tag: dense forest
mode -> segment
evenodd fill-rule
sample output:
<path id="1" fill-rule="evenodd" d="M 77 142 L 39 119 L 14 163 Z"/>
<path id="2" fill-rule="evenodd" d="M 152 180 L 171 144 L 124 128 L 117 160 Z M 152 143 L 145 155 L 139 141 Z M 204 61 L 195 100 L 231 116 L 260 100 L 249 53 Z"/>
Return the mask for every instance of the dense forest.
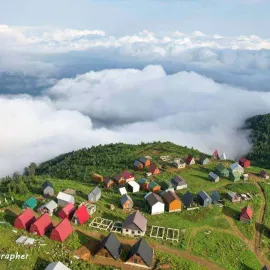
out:
<path id="1" fill-rule="evenodd" d="M 246 121 L 246 127 L 251 130 L 251 135 L 250 135 L 253 145 L 253 147 L 251 151 L 248 156 L 253 162 L 254 165 L 259 165 L 266 168 L 270 168 L 270 114 L 265 114 L 267 115 L 260 115 L 250 118 Z"/>

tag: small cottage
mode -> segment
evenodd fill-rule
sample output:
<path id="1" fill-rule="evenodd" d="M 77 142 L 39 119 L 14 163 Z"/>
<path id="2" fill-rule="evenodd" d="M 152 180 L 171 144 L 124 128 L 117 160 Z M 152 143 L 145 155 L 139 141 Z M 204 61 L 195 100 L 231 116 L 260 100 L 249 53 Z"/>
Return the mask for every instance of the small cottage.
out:
<path id="1" fill-rule="evenodd" d="M 156 175 L 160 173 L 160 171 L 158 167 L 155 163 L 151 163 L 149 168 L 149 172 L 153 175 Z"/>
<path id="2" fill-rule="evenodd" d="M 219 155 L 217 150 L 215 150 L 212 156 L 212 158 L 218 160 L 219 159 Z"/>
<path id="3" fill-rule="evenodd" d="M 120 188 L 119 189 L 120 196 L 121 195 L 127 194 L 127 191 L 125 187 L 122 187 Z"/>
<path id="4" fill-rule="evenodd" d="M 126 264 L 137 266 L 146 267 L 151 267 L 151 266 L 153 262 L 154 252 L 153 248 L 150 247 L 142 237 L 139 241 L 132 246 L 127 256 L 127 259 Z"/>
<path id="5" fill-rule="evenodd" d="M 245 223 L 250 223 L 252 218 L 253 212 L 250 206 L 249 205 L 245 207 L 241 210 L 240 217 L 240 221 L 244 222 Z"/>
<path id="6" fill-rule="evenodd" d="M 143 190 L 149 190 L 149 180 L 145 179 L 146 178 L 141 178 L 138 182 L 139 186 L 140 184 L 140 189 Z"/>
<path id="7" fill-rule="evenodd" d="M 34 213 L 31 208 L 28 208 L 22 212 L 15 220 L 14 225 L 15 228 L 20 229 L 28 230 L 30 228 L 31 224 L 35 222 L 36 220 Z"/>
<path id="8" fill-rule="evenodd" d="M 38 212 L 42 214 L 48 213 L 50 217 L 51 216 L 52 216 L 55 210 L 56 210 L 58 206 L 56 202 L 52 200 L 43 205 L 38 209 Z"/>
<path id="9" fill-rule="evenodd" d="M 58 214 L 58 217 L 62 219 L 71 219 L 75 211 L 75 207 L 73 203 L 70 203 L 68 204 L 61 209 Z"/>
<path id="10" fill-rule="evenodd" d="M 158 192 L 156 193 L 160 192 L 161 188 L 162 187 L 155 182 L 154 181 L 150 181 L 149 188 L 150 191 L 153 192 Z"/>
<path id="11" fill-rule="evenodd" d="M 69 235 L 73 233 L 72 232 L 73 230 L 69 220 L 67 219 L 63 219 L 52 231 L 50 237 L 50 239 L 61 242 L 64 242 Z"/>
<path id="12" fill-rule="evenodd" d="M 107 177 L 106 177 L 103 182 L 104 183 L 104 187 L 108 189 L 108 188 L 112 188 L 114 186 L 114 182 L 111 178 Z"/>
<path id="13" fill-rule="evenodd" d="M 144 167 L 149 167 L 151 162 L 150 159 L 150 158 L 144 156 L 142 157 L 141 157 L 139 161 L 143 164 Z"/>
<path id="14" fill-rule="evenodd" d="M 42 236 L 49 230 L 53 227 L 53 225 L 50 216 L 46 213 L 45 214 L 39 217 L 35 222 L 31 224 L 29 232 L 37 235 Z"/>
<path id="15" fill-rule="evenodd" d="M 177 168 L 177 169 L 181 169 L 185 168 L 186 164 L 184 160 L 180 158 L 176 158 L 178 159 L 174 159 L 173 164 L 173 166 Z"/>
<path id="16" fill-rule="evenodd" d="M 175 190 L 179 190 L 187 188 L 187 182 L 181 177 L 177 175 L 178 176 L 176 176 L 172 179 L 171 180 L 172 186 L 173 186 Z"/>
<path id="17" fill-rule="evenodd" d="M 124 194 L 121 198 L 120 200 L 122 208 L 125 209 L 132 209 L 132 208 L 134 204 L 132 199 L 131 198 L 131 197 L 126 194 Z"/>
<path id="18" fill-rule="evenodd" d="M 140 186 L 137 182 L 133 181 L 131 181 L 129 182 L 128 183 L 127 187 L 128 191 L 129 191 L 133 193 L 139 192 L 140 188 Z"/>
<path id="19" fill-rule="evenodd" d="M 173 191 L 174 193 L 174 187 L 170 181 L 163 181 L 161 184 L 161 189 L 166 192 L 167 191 Z"/>
<path id="20" fill-rule="evenodd" d="M 187 165 L 191 165 L 195 164 L 195 160 L 193 156 L 191 155 L 189 155 L 186 159 L 186 163 Z"/>
<path id="21" fill-rule="evenodd" d="M 73 222 L 77 225 L 81 225 L 88 221 L 90 217 L 86 207 L 83 205 L 79 207 L 75 212 L 72 218 L 72 222 Z"/>
<path id="22" fill-rule="evenodd" d="M 101 191 L 99 187 L 95 187 L 88 195 L 88 201 L 92 203 L 95 203 L 100 199 L 101 195 Z"/>
<path id="23" fill-rule="evenodd" d="M 190 208 L 194 202 L 194 198 L 192 194 L 188 191 L 184 194 L 182 201 L 184 205 L 186 208 Z"/>
<path id="24" fill-rule="evenodd" d="M 147 227 L 147 220 L 138 210 L 127 217 L 123 224 L 122 229 L 122 234 L 126 235 L 135 236 L 142 236 L 145 234 Z"/>
<path id="25" fill-rule="evenodd" d="M 223 160 L 227 160 L 226 154 L 224 152 L 219 158 L 219 159 L 225 161 Z"/>
<path id="26" fill-rule="evenodd" d="M 235 182 L 240 180 L 241 178 L 241 173 L 239 171 L 235 170 L 236 171 L 232 171 L 229 176 L 230 179 Z"/>
<path id="27" fill-rule="evenodd" d="M 63 192 L 59 192 L 57 196 L 57 201 L 59 206 L 63 207 L 70 203 L 74 204 L 73 205 L 75 204 L 75 200 L 73 196 L 69 194 L 67 194 Z"/>
<path id="28" fill-rule="evenodd" d="M 251 166 L 251 164 L 250 160 L 247 159 L 243 157 L 239 160 L 239 166 L 240 164 L 243 168 L 247 168 Z"/>
<path id="29" fill-rule="evenodd" d="M 215 171 L 215 172 L 218 176 L 219 174 L 219 177 L 229 177 L 229 170 L 221 163 L 220 163 L 216 166 Z"/>
<path id="30" fill-rule="evenodd" d="M 205 191 L 201 190 L 198 195 L 197 197 L 198 201 L 203 207 L 207 207 L 208 206 L 212 203 L 212 199 L 211 198 Z"/>
<path id="31" fill-rule="evenodd" d="M 213 191 L 211 194 L 211 199 L 213 204 L 217 203 L 221 201 L 221 197 L 217 191 Z"/>
<path id="32" fill-rule="evenodd" d="M 213 182 L 219 182 L 220 179 L 218 175 L 212 172 L 211 171 L 208 175 L 208 178 Z"/>
<path id="33" fill-rule="evenodd" d="M 146 205 L 150 214 L 152 215 L 164 213 L 165 209 L 165 205 L 163 201 L 160 196 L 152 192 L 150 192 L 144 197 L 146 201 Z"/>
<path id="34" fill-rule="evenodd" d="M 237 194 L 237 193 L 230 191 L 227 193 L 229 200 L 230 198 L 231 202 L 236 203 L 236 202 L 240 202 L 241 201 L 241 197 L 238 195 Z"/>
<path id="35" fill-rule="evenodd" d="M 84 202 L 79 205 L 80 208 L 83 204 L 85 206 L 90 217 L 96 212 L 96 205 L 94 204 L 92 204 L 88 202 Z"/>
<path id="36" fill-rule="evenodd" d="M 136 160 L 135 159 L 134 166 L 134 170 L 141 170 L 145 167 L 144 166 L 140 161 Z"/>
<path id="37" fill-rule="evenodd" d="M 115 235 L 116 234 L 110 233 L 109 235 L 102 240 L 101 239 L 100 244 L 96 253 L 95 256 L 98 256 L 103 257 L 107 259 L 111 258 L 115 260 L 117 260 L 120 256 L 123 249 L 123 247 L 122 245 Z"/>
<path id="38" fill-rule="evenodd" d="M 30 208 L 33 209 L 37 206 L 37 200 L 33 197 L 31 197 L 25 201 L 22 205 L 22 209 Z"/>
<path id="39" fill-rule="evenodd" d="M 162 193 L 162 198 L 165 203 L 165 207 L 168 212 L 174 212 L 181 211 L 182 207 L 182 203 L 181 201 L 175 192 L 169 191 Z"/>
<path id="40" fill-rule="evenodd" d="M 46 270 L 72 270 L 63 264 L 64 263 L 59 262 L 53 262 L 49 264 L 45 269 Z"/>
<path id="41" fill-rule="evenodd" d="M 269 179 L 269 176 L 265 170 L 262 170 L 260 173 L 261 177 L 265 179 Z"/>
<path id="42" fill-rule="evenodd" d="M 229 171 L 231 174 L 236 171 L 240 173 L 240 175 L 243 175 L 244 171 L 244 168 L 240 165 L 237 163 L 232 163 L 234 164 L 230 165 Z"/>
<path id="43" fill-rule="evenodd" d="M 120 185 L 124 184 L 130 181 L 135 180 L 135 178 L 132 174 L 127 171 L 122 172 L 124 173 L 115 176 L 114 179 L 117 184 Z"/>
<path id="44" fill-rule="evenodd" d="M 94 181 L 94 182 L 99 183 L 103 182 L 103 180 L 104 180 L 102 175 L 95 173 L 92 175 L 92 177 Z"/>
<path id="45" fill-rule="evenodd" d="M 50 197 L 54 196 L 54 190 L 53 186 L 51 182 L 47 180 L 48 181 L 45 181 L 42 185 L 42 191 L 44 196 L 48 196 Z"/>
<path id="46" fill-rule="evenodd" d="M 199 162 L 201 165 L 205 165 L 209 164 L 210 161 L 209 158 L 208 158 L 205 156 L 201 156 Z"/>

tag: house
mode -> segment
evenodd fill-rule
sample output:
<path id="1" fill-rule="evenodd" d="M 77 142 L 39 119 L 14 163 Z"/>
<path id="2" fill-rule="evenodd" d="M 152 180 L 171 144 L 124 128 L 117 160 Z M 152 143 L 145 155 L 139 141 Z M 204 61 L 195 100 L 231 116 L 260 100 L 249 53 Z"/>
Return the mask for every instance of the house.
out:
<path id="1" fill-rule="evenodd" d="M 194 202 L 194 198 L 192 194 L 188 191 L 184 194 L 182 201 L 186 208 L 192 207 L 191 206 Z"/>
<path id="2" fill-rule="evenodd" d="M 227 160 L 226 155 L 224 152 L 219 158 L 221 160 Z"/>
<path id="3" fill-rule="evenodd" d="M 150 158 L 144 156 L 142 157 L 141 157 L 139 161 L 143 164 L 144 167 L 149 167 L 151 162 L 150 159 Z"/>
<path id="4" fill-rule="evenodd" d="M 96 212 L 96 205 L 94 204 L 92 204 L 88 202 L 84 202 L 80 204 L 79 207 L 83 205 L 85 206 L 90 217 Z"/>
<path id="5" fill-rule="evenodd" d="M 104 181 L 102 180 L 104 180 L 102 175 L 95 173 L 92 175 L 93 180 L 97 183 L 100 183 Z"/>
<path id="6" fill-rule="evenodd" d="M 140 184 L 140 189 L 145 190 L 149 190 L 149 180 L 145 179 L 146 178 L 141 178 L 138 182 L 139 186 Z"/>
<path id="7" fill-rule="evenodd" d="M 127 256 L 127 259 L 126 264 L 135 265 L 133 266 L 151 267 L 151 266 L 153 262 L 154 252 L 153 247 L 152 249 L 142 237 L 139 241 L 132 246 Z"/>
<path id="8" fill-rule="evenodd" d="M 127 194 L 127 191 L 125 187 L 121 187 L 120 189 L 119 187 L 119 193 L 122 195 Z"/>
<path id="9" fill-rule="evenodd" d="M 116 234 L 110 233 L 109 235 L 102 240 L 101 239 L 100 244 L 96 253 L 95 256 L 99 256 L 104 257 L 107 259 L 110 258 L 114 258 L 112 259 L 117 260 L 120 256 L 123 249 L 123 247 L 122 245 L 115 235 Z"/>
<path id="10" fill-rule="evenodd" d="M 231 172 L 229 176 L 231 180 L 235 182 L 240 180 L 241 176 L 241 173 L 239 171 L 235 170 L 236 171 Z"/>
<path id="11" fill-rule="evenodd" d="M 59 262 L 53 262 L 49 264 L 45 269 L 46 270 L 71 270 L 70 268 L 66 267 L 63 263 Z"/>
<path id="12" fill-rule="evenodd" d="M 205 207 L 209 206 L 212 202 L 212 199 L 211 198 L 205 191 L 201 190 L 198 194 L 197 199 L 202 206 Z"/>
<path id="13" fill-rule="evenodd" d="M 14 225 L 15 228 L 20 229 L 28 230 L 30 228 L 31 224 L 35 222 L 36 220 L 35 215 L 34 217 L 34 212 L 29 208 L 28 208 L 22 212 L 15 220 Z"/>
<path id="14" fill-rule="evenodd" d="M 265 170 L 262 170 L 260 173 L 261 177 L 265 179 L 269 179 L 269 176 Z"/>
<path id="15" fill-rule="evenodd" d="M 187 183 L 183 178 L 179 176 L 175 176 L 172 180 L 171 178 L 171 182 L 175 190 L 179 190 L 187 188 Z"/>
<path id="16" fill-rule="evenodd" d="M 191 155 L 189 155 L 186 159 L 186 163 L 187 165 L 191 165 L 195 164 L 195 160 L 193 156 Z"/>
<path id="17" fill-rule="evenodd" d="M 206 165 L 209 164 L 210 161 L 209 158 L 208 158 L 205 156 L 201 156 L 200 161 L 199 159 L 199 163 L 202 165 Z"/>
<path id="18" fill-rule="evenodd" d="M 245 207 L 241 210 L 240 217 L 240 221 L 244 222 L 245 223 L 250 223 L 252 218 L 253 213 L 252 209 L 249 205 Z"/>
<path id="19" fill-rule="evenodd" d="M 107 188 L 112 188 L 114 184 L 114 182 L 111 178 L 107 177 L 106 177 L 103 182 L 104 183 L 104 187 Z"/>
<path id="20" fill-rule="evenodd" d="M 149 172 L 153 175 L 156 175 L 160 173 L 160 171 L 158 167 L 155 163 L 151 163 L 149 168 Z"/>
<path id="21" fill-rule="evenodd" d="M 219 155 L 217 150 L 215 150 L 212 156 L 212 158 L 218 160 L 219 159 Z"/>
<path id="22" fill-rule="evenodd" d="M 241 197 L 234 192 L 230 191 L 227 193 L 229 200 L 230 198 L 231 202 L 235 203 L 236 202 L 240 202 L 241 201 Z"/>
<path id="23" fill-rule="evenodd" d="M 162 198 L 165 203 L 165 207 L 168 212 L 174 212 L 181 211 L 182 207 L 182 203 L 181 201 L 174 191 L 167 191 L 162 194 Z"/>
<path id="24" fill-rule="evenodd" d="M 212 172 L 211 171 L 208 175 L 208 178 L 213 182 L 219 182 L 220 179 L 218 175 Z"/>
<path id="25" fill-rule="evenodd" d="M 166 192 L 167 191 L 173 191 L 174 193 L 174 187 L 170 181 L 163 181 L 161 184 L 161 189 Z"/>
<path id="26" fill-rule="evenodd" d="M 221 177 L 229 177 L 229 170 L 221 163 L 219 163 L 215 168 L 215 173 Z"/>
<path id="27" fill-rule="evenodd" d="M 131 181 L 129 182 L 128 183 L 127 187 L 128 191 L 129 191 L 133 193 L 139 192 L 140 188 L 140 186 L 137 182 L 133 181 Z"/>
<path id="28" fill-rule="evenodd" d="M 249 176 L 248 174 L 243 174 L 243 178 L 245 181 L 248 180 Z M 267 179 L 267 178 L 266 177 L 266 179 Z"/>
<path id="29" fill-rule="evenodd" d="M 46 212 L 45 214 L 39 217 L 35 222 L 31 224 L 29 232 L 35 234 L 40 235 L 38 236 L 43 236 L 47 231 L 53 227 L 52 220 L 51 222 L 51 218 Z"/>
<path id="30" fill-rule="evenodd" d="M 173 166 L 174 166 L 178 169 L 180 169 L 185 168 L 186 164 L 184 160 L 180 158 L 176 159 L 175 158 L 173 162 Z"/>
<path id="31" fill-rule="evenodd" d="M 221 199 L 221 197 L 217 191 L 213 191 L 211 194 L 211 199 L 213 204 L 218 203 Z"/>
<path id="32" fill-rule="evenodd" d="M 243 175 L 244 171 L 244 168 L 236 162 L 237 163 L 232 163 L 234 164 L 230 165 L 229 172 L 232 173 L 236 171 L 240 173 L 240 175 Z"/>
<path id="33" fill-rule="evenodd" d="M 73 222 L 77 225 L 81 225 L 85 223 L 90 217 L 86 207 L 87 206 L 81 205 L 75 212 L 72 218 L 72 222 Z"/>
<path id="34" fill-rule="evenodd" d="M 71 219 L 75 211 L 75 207 L 73 203 L 70 203 L 68 204 L 61 209 L 58 214 L 58 217 L 62 219 Z"/>
<path id="35" fill-rule="evenodd" d="M 42 191 L 44 196 L 48 196 L 50 197 L 54 196 L 54 190 L 53 186 L 51 182 L 47 180 L 48 181 L 45 181 L 42 185 Z"/>
<path id="36" fill-rule="evenodd" d="M 165 209 L 165 205 L 163 201 L 160 196 L 152 192 L 150 192 L 144 197 L 146 201 L 146 205 L 151 215 L 159 214 L 164 213 Z"/>
<path id="37" fill-rule="evenodd" d="M 48 213 L 50 217 L 51 216 L 52 216 L 55 210 L 56 210 L 58 206 L 56 202 L 52 200 L 43 205 L 38 209 L 38 212 L 42 214 Z"/>
<path id="38" fill-rule="evenodd" d="M 37 206 L 37 200 L 33 197 L 31 197 L 27 199 L 22 205 L 22 209 L 30 208 L 33 209 Z"/>
<path id="39" fill-rule="evenodd" d="M 95 187 L 88 195 L 88 201 L 92 203 L 95 203 L 100 199 L 101 195 L 101 191 L 99 187 Z"/>
<path id="40" fill-rule="evenodd" d="M 146 177 L 152 176 L 152 173 L 151 172 L 147 172 L 145 173 Z"/>
<path id="41" fill-rule="evenodd" d="M 124 194 L 121 198 L 120 200 L 122 208 L 125 209 L 132 209 L 132 208 L 134 204 L 132 199 L 131 198 L 131 197 L 126 194 Z"/>
<path id="42" fill-rule="evenodd" d="M 52 231 L 50 237 L 50 239 L 57 241 L 64 242 L 67 237 L 73 232 L 72 227 L 69 220 L 67 219 L 63 219 Z"/>
<path id="43" fill-rule="evenodd" d="M 63 191 L 65 193 L 71 195 L 75 195 L 76 194 L 76 190 L 69 188 L 67 188 L 67 189 Z"/>
<path id="44" fill-rule="evenodd" d="M 247 168 L 251 166 L 251 164 L 250 160 L 247 159 L 243 157 L 239 160 L 239 166 L 240 164 L 243 168 Z"/>
<path id="45" fill-rule="evenodd" d="M 144 166 L 140 161 L 136 160 L 135 159 L 134 166 L 134 170 L 141 170 L 145 167 Z"/>
<path id="46" fill-rule="evenodd" d="M 155 182 L 154 181 L 150 181 L 149 188 L 150 191 L 153 192 L 160 192 L 161 188 L 162 187 Z"/>
<path id="47" fill-rule="evenodd" d="M 147 220 L 138 210 L 127 217 L 123 224 L 122 229 L 122 234 L 126 235 L 135 236 L 142 236 L 145 234 L 147 227 Z"/>
<path id="48" fill-rule="evenodd" d="M 69 194 L 67 194 L 63 192 L 59 192 L 57 196 L 57 201 L 59 206 L 63 207 L 70 203 L 75 204 L 75 200 L 73 196 Z"/>
<path id="49" fill-rule="evenodd" d="M 135 180 L 135 178 L 132 174 L 127 171 L 124 171 L 123 173 L 116 176 L 114 178 L 117 184 L 120 185 L 130 181 Z"/>

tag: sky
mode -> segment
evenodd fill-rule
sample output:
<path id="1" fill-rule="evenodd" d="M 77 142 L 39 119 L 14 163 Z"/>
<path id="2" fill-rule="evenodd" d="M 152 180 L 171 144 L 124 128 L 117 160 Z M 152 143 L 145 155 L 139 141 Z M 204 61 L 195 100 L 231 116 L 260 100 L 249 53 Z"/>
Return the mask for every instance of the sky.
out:
<path id="1" fill-rule="evenodd" d="M 270 0 L 213 0 L 167 1 L 160 0 L 112 1 L 78 1 L 64 0 L 31 1 L 1 0 L 0 17 L 0 177 L 20 171 L 31 162 L 39 163 L 64 153 L 93 145 L 121 142 L 134 143 L 157 141 L 169 141 L 185 146 L 194 147 L 210 155 L 216 149 L 235 160 L 251 150 L 250 131 L 243 129 L 246 118 L 270 112 L 270 47 L 269 18 Z"/>

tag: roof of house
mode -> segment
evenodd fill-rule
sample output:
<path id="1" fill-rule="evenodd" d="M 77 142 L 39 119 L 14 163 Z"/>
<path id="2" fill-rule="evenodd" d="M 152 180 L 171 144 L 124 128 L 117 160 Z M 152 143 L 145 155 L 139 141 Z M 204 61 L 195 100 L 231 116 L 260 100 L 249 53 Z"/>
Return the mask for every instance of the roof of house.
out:
<path id="1" fill-rule="evenodd" d="M 136 182 L 134 181 L 130 181 L 129 183 L 128 181 L 128 185 L 132 186 L 130 187 L 136 188 L 137 186 L 137 188 L 141 186 Z"/>
<path id="2" fill-rule="evenodd" d="M 127 217 L 123 224 L 123 228 L 136 229 L 136 227 L 142 231 L 146 231 L 147 225 L 147 220 L 138 210 Z"/>
<path id="3" fill-rule="evenodd" d="M 44 189 L 48 187 L 48 186 L 53 188 L 53 186 L 51 182 L 47 180 L 42 184 L 42 189 Z"/>
<path id="4" fill-rule="evenodd" d="M 192 160 L 193 159 L 195 158 L 191 155 L 189 155 L 186 160 L 186 163 L 189 164 Z"/>
<path id="5" fill-rule="evenodd" d="M 227 154 L 223 153 L 222 154 L 219 158 L 219 159 L 224 160 L 226 160 L 226 155 Z"/>
<path id="6" fill-rule="evenodd" d="M 31 197 L 27 199 L 24 203 L 25 204 L 31 208 L 34 208 L 37 204 L 37 200 L 33 197 Z"/>
<path id="7" fill-rule="evenodd" d="M 153 250 L 142 237 L 137 243 L 133 245 L 130 251 L 129 250 L 128 259 L 129 259 L 135 255 L 135 254 L 141 257 L 145 264 L 150 267 L 152 264 L 152 260 L 154 255 L 154 251 Z"/>
<path id="8" fill-rule="evenodd" d="M 237 195 L 235 192 L 229 191 L 226 193 L 232 198 Z"/>
<path id="9" fill-rule="evenodd" d="M 200 162 L 202 162 L 206 160 L 210 161 L 208 160 L 210 159 L 206 156 L 202 155 L 200 158 Z"/>
<path id="10" fill-rule="evenodd" d="M 222 163 L 219 163 L 215 168 L 217 171 L 222 172 L 228 170 Z"/>
<path id="11" fill-rule="evenodd" d="M 123 194 L 125 195 L 122 195 L 120 199 L 121 205 L 123 205 L 127 202 L 125 201 L 129 201 L 133 202 L 132 198 L 128 195 L 127 194 Z"/>
<path id="12" fill-rule="evenodd" d="M 149 170 L 149 172 L 153 172 L 152 173 L 157 169 L 159 169 L 157 165 L 156 164 L 152 162 L 150 165 Z"/>
<path id="13" fill-rule="evenodd" d="M 212 199 L 210 197 L 205 191 L 201 190 L 198 194 L 198 196 L 202 198 L 204 200 Z"/>
<path id="14" fill-rule="evenodd" d="M 104 179 L 104 183 L 106 184 L 110 184 L 108 183 L 113 182 L 113 180 L 111 178 L 107 177 Z"/>
<path id="15" fill-rule="evenodd" d="M 81 205 L 76 211 L 75 214 L 80 224 L 82 224 L 86 222 L 89 218 L 90 217 L 88 213 L 87 209 L 85 205 Z"/>
<path id="16" fill-rule="evenodd" d="M 53 229 L 57 231 L 60 237 L 61 238 L 65 238 L 70 234 L 71 234 L 73 230 L 72 231 L 72 227 L 69 220 L 66 218 L 64 219 Z"/>
<path id="17" fill-rule="evenodd" d="M 217 158 L 218 160 L 219 156 L 218 151 L 216 149 L 213 154 L 213 156 Z"/>
<path id="18" fill-rule="evenodd" d="M 139 161 L 137 160 L 136 160 L 135 159 L 134 166 L 139 166 L 143 164 Z"/>
<path id="19" fill-rule="evenodd" d="M 138 182 L 139 184 L 143 184 L 148 182 L 150 181 L 144 178 L 141 178 Z"/>
<path id="20" fill-rule="evenodd" d="M 42 230 L 42 229 L 45 230 L 48 226 L 49 225 L 52 223 L 51 218 L 46 212 L 45 214 L 41 215 L 32 225 L 34 224 L 36 227 Z"/>
<path id="21" fill-rule="evenodd" d="M 168 189 L 173 187 L 171 182 L 170 182 L 166 180 L 164 180 L 161 184 L 162 189 L 165 189 L 163 190 Z"/>
<path id="22" fill-rule="evenodd" d="M 239 170 L 243 171 L 244 170 L 242 166 L 237 163 L 232 163 L 234 164 L 230 165 L 230 169 L 233 171 L 234 170 Z"/>
<path id="23" fill-rule="evenodd" d="M 140 162 L 143 162 L 144 163 L 148 160 L 150 159 L 144 156 L 140 158 Z"/>
<path id="24" fill-rule="evenodd" d="M 193 202 L 194 198 L 192 194 L 188 191 L 184 194 L 184 195 L 182 200 L 184 204 L 186 207 L 188 206 Z"/>
<path id="25" fill-rule="evenodd" d="M 176 193 L 171 191 L 166 191 L 168 192 L 164 192 L 162 195 L 162 197 L 165 202 L 165 203 L 169 204 L 174 201 L 176 200 L 180 201 L 180 200 Z"/>
<path id="26" fill-rule="evenodd" d="M 174 163 L 179 164 L 185 164 L 185 161 L 183 159 L 179 158 L 175 159 L 174 158 Z"/>
<path id="27" fill-rule="evenodd" d="M 34 216 L 35 218 L 34 213 L 32 210 L 33 209 L 28 208 L 22 212 L 17 218 L 19 218 L 23 224 L 24 223 L 25 223 L 32 219 Z"/>
<path id="28" fill-rule="evenodd" d="M 245 207 L 241 210 L 241 216 L 245 214 L 251 219 L 253 214 L 253 213 L 252 209 L 249 205 Z"/>
<path id="29" fill-rule="evenodd" d="M 267 172 L 264 170 L 263 170 L 259 173 L 262 175 L 267 175 Z"/>
<path id="30" fill-rule="evenodd" d="M 251 162 L 249 160 L 243 157 L 238 161 L 241 162 L 246 163 L 247 162 Z"/>
<path id="31" fill-rule="evenodd" d="M 57 204 L 54 200 L 52 200 L 48 202 L 43 206 L 45 207 L 49 210 L 52 211 L 57 208 L 58 205 Z"/>
<path id="32" fill-rule="evenodd" d="M 177 176 L 174 177 L 171 181 L 173 185 L 180 186 L 187 185 L 187 182 L 181 177 L 177 175 Z"/>
<path id="33" fill-rule="evenodd" d="M 150 194 L 145 198 L 148 203 L 151 207 L 154 205 L 159 202 L 160 203 L 164 204 L 164 203 L 160 196 L 156 194 L 151 192 L 152 193 L 148 193 Z"/>
<path id="34" fill-rule="evenodd" d="M 215 201 L 219 201 L 221 198 L 221 197 L 218 192 L 214 190 L 211 194 L 211 197 L 212 201 L 217 202 Z"/>
<path id="35" fill-rule="evenodd" d="M 67 215 L 68 215 L 75 210 L 75 205 L 74 207 L 73 203 L 69 202 L 71 203 L 69 203 L 60 210 L 65 213 Z"/>
<path id="36" fill-rule="evenodd" d="M 212 172 L 210 172 L 209 175 L 211 178 L 215 179 L 219 178 L 219 176 Z"/>
<path id="37" fill-rule="evenodd" d="M 70 202 L 74 200 L 74 197 L 72 195 L 64 193 L 65 192 L 59 192 L 57 196 L 57 199 L 64 200 L 62 201 Z"/>
<path id="38" fill-rule="evenodd" d="M 46 270 L 72 270 L 63 264 L 64 263 L 59 262 L 53 262 L 49 264 L 45 269 Z"/>
<path id="39" fill-rule="evenodd" d="M 113 233 L 110 233 L 107 237 L 102 240 L 100 244 L 100 249 L 102 248 L 106 248 L 107 250 L 116 261 L 119 258 L 123 247 L 121 243 Z"/>
<path id="40" fill-rule="evenodd" d="M 90 193 L 89 196 L 91 194 L 95 196 L 99 196 L 97 195 L 101 194 L 101 189 L 100 188 L 96 186 Z"/>
<path id="41" fill-rule="evenodd" d="M 152 189 L 158 186 L 159 186 L 155 181 L 151 181 L 149 185 L 150 188 Z"/>
<path id="42" fill-rule="evenodd" d="M 134 177 L 130 172 L 126 171 L 125 170 L 122 174 L 122 177 L 125 179 L 133 178 Z"/>

